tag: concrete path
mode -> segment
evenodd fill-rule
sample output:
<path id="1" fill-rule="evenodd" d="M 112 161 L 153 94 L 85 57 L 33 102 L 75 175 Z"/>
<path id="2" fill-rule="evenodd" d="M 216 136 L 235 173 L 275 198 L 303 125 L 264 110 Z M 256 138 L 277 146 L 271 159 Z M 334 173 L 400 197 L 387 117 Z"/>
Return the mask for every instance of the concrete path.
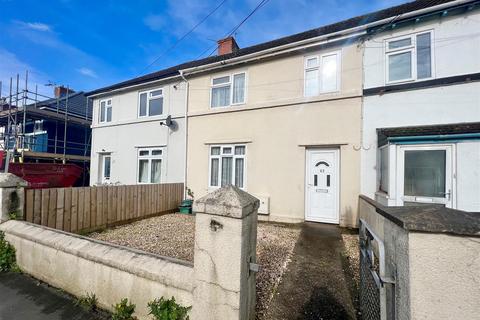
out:
<path id="1" fill-rule="evenodd" d="M 30 277 L 22 274 L 11 273 L 0 274 L 0 320 L 68 320 L 92 320 L 109 319 L 104 315 L 94 314 L 87 312 L 80 307 L 75 306 L 73 299 L 68 295 L 37 281 Z"/>
<path id="2" fill-rule="evenodd" d="M 356 319 L 356 313 L 353 303 L 352 295 L 353 289 L 353 280 L 349 277 L 343 256 L 343 244 L 340 230 L 337 226 L 313 223 L 304 223 L 299 239 L 296 245 L 292 259 L 274 298 L 266 319 L 279 320 L 285 319 L 292 320 L 335 319 Z"/>

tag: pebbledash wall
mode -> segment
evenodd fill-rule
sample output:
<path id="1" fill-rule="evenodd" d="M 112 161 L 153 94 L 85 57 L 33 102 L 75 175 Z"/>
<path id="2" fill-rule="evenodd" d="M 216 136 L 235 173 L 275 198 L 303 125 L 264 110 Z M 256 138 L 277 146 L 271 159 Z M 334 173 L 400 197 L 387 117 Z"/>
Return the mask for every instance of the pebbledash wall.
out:
<path id="1" fill-rule="evenodd" d="M 377 129 L 384 128 L 454 124 L 468 122 L 480 122 L 480 82 L 468 76 L 480 73 L 480 52 L 478 27 L 480 19 L 480 9 L 463 10 L 461 14 L 442 16 L 438 15 L 433 18 L 422 19 L 405 27 L 397 27 L 374 35 L 364 43 L 364 89 L 368 91 L 377 88 L 376 93 L 366 95 L 363 100 L 362 158 L 361 173 L 361 193 L 389 205 L 400 205 L 402 195 L 398 192 L 399 186 L 395 174 L 396 163 L 398 159 L 398 145 L 392 144 L 389 150 L 389 167 L 393 170 L 389 177 L 389 184 L 388 194 L 379 190 L 379 150 L 377 146 Z M 389 86 L 386 82 L 387 74 L 386 70 L 385 41 L 396 38 L 430 31 L 432 38 L 431 44 L 432 78 L 427 80 L 439 80 L 436 85 L 389 92 Z M 452 185 L 453 208 L 476 212 L 480 211 L 480 140 L 443 142 L 453 146 L 454 170 Z M 440 79 L 465 75 L 465 81 L 446 85 Z M 408 80 L 397 84 L 420 84 L 426 80 Z M 441 144 L 442 141 L 432 141 L 425 143 L 430 145 Z"/>
<path id="2" fill-rule="evenodd" d="M 185 166 L 185 106 L 186 90 L 185 83 L 175 83 L 167 81 L 157 81 L 152 83 L 138 85 L 132 88 L 125 88 L 99 94 L 90 97 L 93 101 L 92 137 L 90 185 L 102 184 L 102 157 L 107 155 L 111 156 L 111 169 L 109 183 L 118 184 L 138 184 L 138 177 L 139 149 L 162 149 L 161 161 L 161 175 L 159 183 L 167 183 L 184 182 Z M 162 90 L 163 100 L 163 111 L 161 115 L 139 117 L 139 93 L 150 90 Z M 112 112 L 112 118 L 110 122 L 100 122 L 99 114 L 100 108 L 100 102 L 111 100 Z M 164 122 L 169 115 L 176 125 L 172 129 L 159 123 Z"/>
<path id="3" fill-rule="evenodd" d="M 190 74 L 186 69 L 186 76 L 189 82 L 187 164 L 187 186 L 200 196 L 216 189 L 209 186 L 209 154 L 211 145 L 245 144 L 245 168 L 244 189 L 262 200 L 269 201 L 269 208 L 258 217 L 263 220 L 289 222 L 300 222 L 305 220 L 306 153 L 310 148 L 339 149 L 339 224 L 343 226 L 356 226 L 358 205 L 360 153 L 357 149 L 360 143 L 361 106 L 362 54 L 355 43 L 350 42 L 331 44 L 296 53 L 244 64 L 234 67 L 228 66 L 202 74 Z M 338 91 L 306 97 L 304 91 L 306 57 L 340 52 L 339 85 Z M 244 104 L 217 108 L 210 108 L 211 84 L 214 77 L 246 72 L 246 98 Z"/>
<path id="4" fill-rule="evenodd" d="M 192 306 L 191 319 L 196 320 L 210 319 L 215 320 L 233 319 L 244 320 L 254 320 L 255 298 L 255 272 L 250 269 L 256 262 L 256 240 L 258 199 L 230 185 L 194 202 L 196 214 L 194 259 L 195 264 L 107 243 L 22 221 L 10 220 L 0 224 L 0 228 L 6 235 L 6 239 L 15 247 L 18 266 L 25 272 L 51 285 L 77 296 L 93 293 L 97 296 L 100 307 L 111 310 L 113 305 L 126 297 L 137 305 L 135 315 L 142 319 L 150 319 L 147 308 L 147 302 L 163 296 L 169 298 L 173 296 L 181 305 Z"/>

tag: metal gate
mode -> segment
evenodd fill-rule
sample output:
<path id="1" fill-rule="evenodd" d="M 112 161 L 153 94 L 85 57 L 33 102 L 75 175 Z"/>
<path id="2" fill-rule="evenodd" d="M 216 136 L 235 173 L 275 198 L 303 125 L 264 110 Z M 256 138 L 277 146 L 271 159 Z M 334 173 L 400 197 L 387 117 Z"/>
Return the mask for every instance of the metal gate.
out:
<path id="1" fill-rule="evenodd" d="M 362 319 L 367 320 L 389 320 L 395 318 L 394 305 L 394 280 L 385 276 L 385 250 L 383 241 L 377 236 L 363 219 L 360 219 L 360 307 L 362 314 Z M 387 289 L 386 285 L 391 285 L 389 292 L 390 299 L 387 300 Z"/>

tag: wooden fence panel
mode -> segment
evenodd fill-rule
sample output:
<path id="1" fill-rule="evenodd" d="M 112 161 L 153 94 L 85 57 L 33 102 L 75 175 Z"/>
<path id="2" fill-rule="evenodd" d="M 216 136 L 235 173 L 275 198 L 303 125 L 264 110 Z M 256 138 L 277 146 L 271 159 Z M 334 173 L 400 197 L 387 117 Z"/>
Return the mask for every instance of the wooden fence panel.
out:
<path id="1" fill-rule="evenodd" d="M 41 198 L 41 190 L 37 189 L 35 190 L 27 190 L 34 193 L 34 201 L 33 216 L 33 220 L 32 222 L 36 224 L 41 224 L 42 201 Z"/>
<path id="2" fill-rule="evenodd" d="M 25 195 L 25 220 L 31 222 L 70 232 L 89 232 L 107 227 L 129 222 L 151 216 L 175 211 L 183 198 L 183 183 L 169 184 L 131 185 L 90 187 L 38 189 L 27 189 Z"/>

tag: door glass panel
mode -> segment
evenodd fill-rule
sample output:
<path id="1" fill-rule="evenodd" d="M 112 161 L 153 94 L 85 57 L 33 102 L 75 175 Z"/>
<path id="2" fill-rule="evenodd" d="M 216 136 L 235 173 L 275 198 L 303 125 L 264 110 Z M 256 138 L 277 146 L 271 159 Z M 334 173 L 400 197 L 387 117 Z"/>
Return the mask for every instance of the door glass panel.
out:
<path id="1" fill-rule="evenodd" d="M 404 190 L 404 194 L 408 196 L 438 197 L 443 198 L 445 195 L 446 173 L 446 150 L 412 150 L 410 151 L 405 151 Z"/>

